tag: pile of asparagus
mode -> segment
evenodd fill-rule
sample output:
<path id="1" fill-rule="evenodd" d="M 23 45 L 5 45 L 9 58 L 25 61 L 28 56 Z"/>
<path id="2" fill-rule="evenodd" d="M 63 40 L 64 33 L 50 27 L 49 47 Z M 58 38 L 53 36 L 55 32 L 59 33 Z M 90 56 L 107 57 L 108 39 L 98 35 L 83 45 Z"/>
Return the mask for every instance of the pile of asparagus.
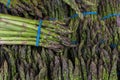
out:
<path id="1" fill-rule="evenodd" d="M 88 80 L 113 80 L 113 79 L 117 80 L 116 68 L 117 58 L 119 51 L 118 52 L 116 44 L 117 46 L 119 43 L 119 39 L 120 41 L 119 35 L 120 35 L 117 29 L 118 29 L 117 25 L 116 24 L 116 16 L 114 16 L 104 20 L 103 19 L 104 16 L 109 16 L 107 15 L 116 13 L 114 14 L 120 13 L 118 12 L 119 7 L 119 3 L 116 3 L 117 2 L 117 0 L 112 1 L 108 0 L 104 0 L 99 1 L 95 0 L 84 0 L 90 2 L 91 4 L 87 4 L 82 5 L 83 8 L 81 9 L 85 9 L 82 11 L 93 11 L 97 12 L 97 15 L 89 15 L 85 16 L 83 22 L 80 22 L 79 35 L 80 42 L 79 49 L 79 55 L 78 60 L 82 63 L 79 65 L 82 65 L 81 75 L 85 76 L 83 78 L 83 79 Z M 100 4 L 100 3 L 104 3 L 105 4 Z M 81 7 L 81 4 L 78 5 Z M 116 47 L 114 47 L 115 45 Z"/>
<path id="2" fill-rule="evenodd" d="M 38 54 L 36 50 L 34 49 L 33 53 L 29 54 L 29 51 L 25 54 L 22 54 L 22 50 L 20 49 L 18 56 L 13 61 L 12 59 L 13 55 L 16 55 L 16 51 L 14 49 L 14 48 L 10 51 L 5 48 L 5 50 L 10 52 L 10 54 L 4 54 L 8 56 L 10 55 L 11 59 L 8 63 L 14 62 L 10 65 L 15 66 L 10 68 L 14 71 L 10 71 L 12 72 L 17 71 L 16 66 L 14 61 L 17 61 L 20 56 L 20 62 L 22 62 L 23 60 L 24 66 L 22 64 L 18 70 L 20 73 L 21 78 L 25 78 L 29 72 L 25 73 L 24 69 L 26 69 L 26 65 L 28 66 L 31 64 L 33 64 L 30 70 L 31 70 L 30 74 L 36 74 L 35 71 L 41 69 L 39 73 L 36 77 L 40 76 L 39 79 L 46 79 L 46 75 L 48 75 L 48 79 L 55 80 L 59 79 L 64 80 L 68 79 L 74 80 L 72 79 L 81 80 L 117 80 L 116 63 L 117 63 L 118 53 L 120 53 L 120 31 L 119 33 L 120 28 L 118 26 L 117 28 L 116 20 L 116 16 L 111 17 L 107 19 L 103 20 L 103 17 L 108 15 L 110 14 L 119 13 L 119 0 L 64 0 L 32 0 L 34 1 L 28 0 L 12 0 L 11 4 L 9 8 L 13 13 L 13 15 L 16 14 L 20 17 L 22 15 L 18 13 L 23 13 L 24 17 L 32 17 L 31 15 L 40 17 L 44 17 L 41 14 L 41 11 L 43 12 L 42 14 L 45 15 L 61 20 L 74 14 L 75 13 L 76 13 L 80 16 L 77 18 L 71 19 L 67 22 L 66 22 L 68 26 L 67 28 L 64 27 L 64 23 L 62 23 L 58 21 L 48 21 L 44 20 L 42 26 L 41 32 L 40 46 L 53 48 L 67 46 L 72 46 L 68 38 L 65 37 L 68 37 L 72 39 L 70 40 L 77 41 L 78 46 L 73 48 L 64 48 L 63 52 L 59 54 L 60 53 L 55 54 L 51 51 L 43 48 L 41 54 Z M 8 42 L 8 40 L 10 44 L 13 40 L 16 45 L 18 41 L 25 44 L 30 45 L 35 45 L 37 32 L 37 27 L 39 23 L 38 21 L 35 21 L 22 18 L 23 19 L 15 18 L 9 18 L 5 16 L 3 17 L 1 14 L 0 21 L 1 35 L 0 39 L 3 43 L 3 40 Z M 96 12 L 99 14 L 95 15 L 89 15 L 83 16 L 82 12 Z M 6 4 L 8 0 L 1 0 L 0 2 Z M 7 29 L 1 26 L 1 24 L 5 26 L 6 26 Z M 11 51 L 15 51 L 15 52 L 11 55 Z M 12 31 L 13 33 L 9 32 L 8 29 Z M 11 35 L 12 35 L 16 36 L 12 38 Z M 115 45 L 114 44 L 118 44 L 118 47 Z M 18 33 L 14 33 L 16 30 Z M 74 31 L 70 35 L 71 31 Z M 29 75 L 29 76 L 33 78 L 33 76 Z M 24 21 L 24 26 L 23 24 L 21 25 Z M 7 32 L 11 34 L 9 34 L 5 33 Z M 6 37 L 3 36 L 4 33 Z M 26 43 L 26 42 L 30 42 L 31 43 Z M 2 55 L 5 53 L 1 53 Z M 26 56 L 25 60 L 24 56 Z M 70 30 L 68 28 L 69 26 Z M 14 77 L 14 75 L 11 76 Z M 15 20 L 18 19 L 20 20 Z M 7 48 L 10 49 L 12 48 Z M 39 68 L 38 66 L 39 63 Z"/>
<path id="3" fill-rule="evenodd" d="M 36 44 L 37 30 L 38 32 L 39 21 L 36 20 L 32 20 L 19 17 L 7 15 L 3 14 L 0 14 L 0 44 L 5 44 L 9 45 L 16 44 L 27 45 L 31 45 L 35 46 Z M 71 42 L 69 38 L 67 38 L 68 33 L 69 34 L 73 32 L 72 31 L 68 29 L 68 28 L 64 26 L 66 24 L 56 21 L 51 21 L 43 20 L 42 26 L 41 27 L 41 31 L 39 45 L 40 46 L 53 49 L 56 48 L 63 48 L 65 46 L 71 46 Z"/>

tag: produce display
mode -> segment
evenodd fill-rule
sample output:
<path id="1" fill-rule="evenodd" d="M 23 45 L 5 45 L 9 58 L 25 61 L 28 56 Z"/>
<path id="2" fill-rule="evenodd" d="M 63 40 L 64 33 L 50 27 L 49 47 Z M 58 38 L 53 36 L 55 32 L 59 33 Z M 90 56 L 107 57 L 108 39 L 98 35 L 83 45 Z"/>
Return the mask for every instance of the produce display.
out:
<path id="1" fill-rule="evenodd" d="M 0 0 L 0 80 L 57 80 L 120 80 L 120 0 Z"/>

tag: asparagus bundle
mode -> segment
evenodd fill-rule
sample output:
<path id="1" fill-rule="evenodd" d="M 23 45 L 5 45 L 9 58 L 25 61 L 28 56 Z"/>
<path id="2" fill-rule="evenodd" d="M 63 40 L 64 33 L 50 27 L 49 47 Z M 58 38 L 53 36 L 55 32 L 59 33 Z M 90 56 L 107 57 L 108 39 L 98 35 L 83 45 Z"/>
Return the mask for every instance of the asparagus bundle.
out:
<path id="1" fill-rule="evenodd" d="M 78 50 L 79 48 L 78 52 L 79 50 L 78 54 L 79 54 L 78 58 L 81 64 L 82 70 L 81 68 L 81 73 L 83 76 L 83 78 L 81 79 L 86 80 L 100 80 L 100 76 L 101 78 L 100 73 L 101 71 L 98 72 L 98 70 L 101 68 L 99 67 L 98 66 L 99 61 L 100 63 L 100 59 L 98 57 L 96 49 L 98 46 L 98 42 L 99 36 L 98 38 L 99 31 L 101 28 L 99 27 L 100 25 L 99 19 L 97 15 L 98 14 L 94 14 L 95 12 L 97 13 L 97 8 L 98 4 L 97 0 L 85 0 L 85 3 L 84 0 L 83 1 L 83 3 L 81 6 L 79 3 L 79 7 L 80 5 L 82 10 L 83 10 L 84 14 L 84 20 L 80 23 L 79 30 L 79 36 L 80 44 Z M 87 14 L 87 12 L 94 13 L 92 14 Z M 91 4 L 86 3 L 86 1 L 90 3 Z M 100 64 L 99 66 L 101 66 Z"/>
<path id="2" fill-rule="evenodd" d="M 108 37 L 110 36 L 108 28 L 106 28 L 106 25 L 104 21 L 101 21 L 100 17 L 99 19 L 99 15 L 88 15 L 86 16 L 85 16 L 82 26 L 80 26 L 80 31 L 79 35 L 80 33 L 80 37 L 79 54 L 79 61 L 84 63 L 81 64 L 81 65 L 86 67 L 82 67 L 82 73 L 83 71 L 82 75 L 84 75 L 83 79 L 87 79 L 90 80 L 88 79 L 99 80 L 109 80 L 111 77 L 111 80 L 114 78 L 115 79 L 117 78 L 115 74 L 116 70 L 115 68 L 117 67 L 115 67 L 117 56 L 116 58 L 117 53 L 118 53 L 116 49 L 112 51 L 108 48 L 110 48 L 108 44 L 106 43 L 101 45 L 102 41 L 102 40 L 109 41 Z M 93 4 L 95 5 L 86 4 L 82 5 L 84 12 L 89 11 L 97 12 L 98 11 L 98 1 L 94 0 L 86 0 L 92 3 Z M 104 5 L 99 5 L 99 6 L 103 6 Z M 115 61 L 115 64 L 112 63 Z M 107 69 L 109 66 L 109 70 Z M 118 37 L 117 39 L 119 39 Z M 107 60 L 106 58 L 107 56 Z M 105 66 L 106 65 L 108 66 Z"/>
<path id="3" fill-rule="evenodd" d="M 7 13 L 13 15 L 19 16 L 27 18 L 37 19 L 41 17 L 47 18 L 50 17 L 48 18 L 53 18 L 62 20 L 66 17 L 69 17 L 67 16 L 69 13 L 67 5 L 62 1 L 64 0 L 52 0 L 54 1 L 49 0 L 45 1 L 47 0 L 37 0 L 33 1 L 29 0 L 11 0 L 10 4 L 8 5 L 10 6 L 6 5 L 8 2 L 8 0 L 1 0 L 0 3 L 5 4 L 2 6 L 2 10 L 0 10 L 4 13 Z"/>
<path id="4" fill-rule="evenodd" d="M 105 29 L 104 36 L 103 34 L 105 42 L 103 47 L 101 48 L 103 48 L 102 53 L 103 53 L 102 56 L 102 61 L 103 59 L 105 69 L 103 70 L 104 74 L 106 74 L 107 77 L 104 77 L 104 79 L 109 80 L 117 79 L 116 72 L 117 74 L 116 70 L 116 66 L 118 54 L 119 52 L 117 48 L 117 45 L 119 45 L 119 41 L 120 39 L 118 30 L 119 30 L 117 26 L 116 19 L 117 15 L 119 14 L 120 2 L 119 0 L 100 0 L 98 12 L 102 20 L 104 20 L 106 26 Z"/>
<path id="5" fill-rule="evenodd" d="M 0 44 L 6 44 L 10 45 L 15 44 L 30 45 L 34 45 L 35 46 L 37 34 L 37 29 L 38 31 L 37 27 L 39 23 L 38 21 L 34 20 L 27 19 L 19 17 L 13 16 L 8 15 L 0 14 Z M 40 37 L 39 46 L 45 47 L 48 48 L 63 48 L 63 46 L 71 46 L 71 42 L 70 41 L 67 37 L 67 35 L 71 33 L 72 31 L 67 28 L 62 25 L 64 25 L 63 23 L 59 23 L 58 21 L 55 22 L 51 21 L 43 20 L 43 23 L 42 24 Z"/>

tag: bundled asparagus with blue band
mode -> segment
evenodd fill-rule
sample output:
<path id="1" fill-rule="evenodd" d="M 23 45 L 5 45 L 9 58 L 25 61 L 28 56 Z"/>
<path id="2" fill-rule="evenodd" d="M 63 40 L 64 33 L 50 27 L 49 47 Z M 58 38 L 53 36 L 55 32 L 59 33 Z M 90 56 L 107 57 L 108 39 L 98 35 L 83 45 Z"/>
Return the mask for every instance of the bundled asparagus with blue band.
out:
<path id="1" fill-rule="evenodd" d="M 116 68 L 118 56 L 119 52 L 120 54 L 119 49 L 119 47 L 118 47 L 120 43 L 119 44 L 120 40 L 119 27 L 117 25 L 117 16 L 119 16 L 120 2 L 120 0 L 100 0 L 98 8 L 98 14 L 101 18 L 102 21 L 104 21 L 104 26 L 105 24 L 104 31 L 101 33 L 104 33 L 103 37 L 104 43 L 102 43 L 103 48 L 102 46 L 101 48 L 103 49 L 100 51 L 104 52 L 101 54 L 101 57 L 104 63 L 104 67 L 103 71 L 104 75 L 106 74 L 106 76 L 103 77 L 103 80 L 117 80 L 117 75 Z"/>
<path id="2" fill-rule="evenodd" d="M 0 14 L 0 44 L 5 44 L 9 45 L 16 44 L 27 45 L 40 46 L 48 48 L 63 48 L 63 46 L 72 46 L 70 41 L 71 40 L 67 38 L 68 33 L 69 34 L 73 32 L 69 30 L 69 29 L 64 26 L 66 24 L 61 23 L 57 21 L 50 21 L 44 20 L 41 22 L 40 23 L 36 20 L 32 20 L 19 17 L 13 16 L 2 14 Z M 39 30 L 38 32 L 38 26 L 41 26 Z M 41 33 L 38 33 L 39 32 Z"/>

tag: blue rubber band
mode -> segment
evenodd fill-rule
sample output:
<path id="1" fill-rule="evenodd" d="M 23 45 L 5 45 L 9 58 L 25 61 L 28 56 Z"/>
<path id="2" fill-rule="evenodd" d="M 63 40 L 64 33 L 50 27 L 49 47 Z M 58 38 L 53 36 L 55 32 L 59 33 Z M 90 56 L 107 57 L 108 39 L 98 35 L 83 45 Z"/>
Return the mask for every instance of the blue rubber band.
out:
<path id="1" fill-rule="evenodd" d="M 102 20 L 104 20 L 114 16 L 120 16 L 120 14 L 110 14 L 108 15 L 103 17 Z"/>
<path id="2" fill-rule="evenodd" d="M 115 48 L 117 47 L 117 44 L 110 44 L 110 48 L 114 49 Z"/>
<path id="3" fill-rule="evenodd" d="M 90 15 L 96 15 L 98 13 L 96 12 L 83 12 L 83 16 Z M 76 13 L 74 14 L 68 18 L 72 18 L 70 19 L 78 17 L 78 14 Z M 57 20 L 57 18 L 49 18 L 49 20 L 53 21 Z"/>
<path id="4" fill-rule="evenodd" d="M 96 15 L 98 13 L 96 12 L 83 12 L 83 14 L 84 16 L 89 15 Z"/>
<path id="5" fill-rule="evenodd" d="M 8 0 L 7 4 L 5 5 L 8 7 L 9 7 L 11 0 Z"/>
<path id="6" fill-rule="evenodd" d="M 104 44 L 105 42 L 106 41 L 102 39 L 101 41 L 100 39 L 100 44 Z"/>
<path id="7" fill-rule="evenodd" d="M 40 20 L 38 27 L 38 30 L 36 40 L 36 45 L 38 48 L 40 39 L 41 30 L 42 22 L 44 21 Z"/>
<path id="8" fill-rule="evenodd" d="M 74 44 L 78 44 L 78 41 L 74 40 L 70 43 Z"/>
<path id="9" fill-rule="evenodd" d="M 78 17 L 78 14 L 74 13 L 76 14 L 74 14 L 71 16 L 70 17 L 70 18 L 74 18 Z"/>
<path id="10" fill-rule="evenodd" d="M 98 13 L 96 12 L 83 12 L 83 14 L 82 12 L 83 16 L 90 15 L 96 15 Z M 71 16 L 70 17 L 70 18 L 74 18 L 78 17 L 78 14 L 76 13 Z"/>

